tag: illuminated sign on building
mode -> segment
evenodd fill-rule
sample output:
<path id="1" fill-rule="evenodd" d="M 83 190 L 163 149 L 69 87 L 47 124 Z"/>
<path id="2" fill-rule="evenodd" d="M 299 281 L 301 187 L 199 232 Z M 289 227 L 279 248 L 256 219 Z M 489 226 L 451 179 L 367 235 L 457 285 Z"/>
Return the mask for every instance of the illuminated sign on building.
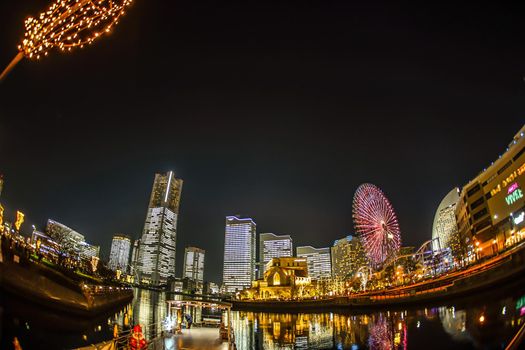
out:
<path id="1" fill-rule="evenodd" d="M 495 196 L 496 194 L 500 192 L 502 187 L 505 187 L 514 181 L 519 176 L 520 176 L 525 173 L 525 163 L 520 166 L 520 167 L 510 174 L 499 184 L 494 188 L 490 191 L 491 195 L 491 196 Z"/>
<path id="2" fill-rule="evenodd" d="M 515 182 L 510 185 L 507 192 L 508 194 L 505 198 L 507 205 L 510 205 L 514 203 L 519 199 L 523 198 L 523 193 L 521 189 L 519 187 L 517 182 Z"/>
<path id="3" fill-rule="evenodd" d="M 18 211 L 16 211 L 16 216 L 15 227 L 17 231 L 19 231 L 21 226 L 24 221 L 24 216 L 25 216 L 22 212 Z"/>
<path id="4" fill-rule="evenodd" d="M 525 218 L 525 212 L 521 212 L 521 214 L 520 214 L 513 219 L 515 225 L 517 225 L 523 222 Z"/>

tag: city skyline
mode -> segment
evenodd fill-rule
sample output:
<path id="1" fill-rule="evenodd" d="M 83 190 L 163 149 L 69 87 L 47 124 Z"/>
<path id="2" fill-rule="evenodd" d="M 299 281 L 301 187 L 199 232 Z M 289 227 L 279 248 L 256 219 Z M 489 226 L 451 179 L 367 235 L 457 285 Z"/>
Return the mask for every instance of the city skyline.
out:
<path id="1" fill-rule="evenodd" d="M 353 232 L 350 200 L 357 185 L 368 181 L 383 189 L 396 209 L 405 245 L 418 246 L 430 237 L 435 210 L 450 188 L 464 185 L 503 152 L 509 139 L 523 124 L 525 87 L 523 80 L 524 33 L 519 13 L 501 4 L 419 6 L 409 9 L 386 2 L 382 5 L 326 2 L 311 7 L 305 3 L 225 3 L 201 2 L 135 2 L 115 31 L 92 46 L 66 54 L 54 52 L 40 62 L 22 61 L 2 84 L 2 107 L 0 122 L 0 170 L 6 182 L 1 196 L 7 219 L 18 209 L 26 214 L 25 231 L 33 224 L 42 230 L 47 218 L 55 218 L 83 232 L 88 242 L 101 246 L 102 256 L 108 257 L 111 237 L 115 232 L 126 232 L 137 238 L 141 233 L 148 201 L 151 173 L 173 170 L 186 181 L 180 214 L 176 275 L 181 274 L 184 245 L 197 245 L 207 251 L 209 280 L 220 280 L 222 264 L 223 217 L 239 212 L 258 221 L 260 232 L 293 232 L 295 245 L 330 246 L 334 240 Z M 42 10 L 42 3 L 13 2 L 0 4 L 0 63 L 9 63 L 23 34 L 23 19 Z M 83 102 L 97 90 L 97 97 Z"/>

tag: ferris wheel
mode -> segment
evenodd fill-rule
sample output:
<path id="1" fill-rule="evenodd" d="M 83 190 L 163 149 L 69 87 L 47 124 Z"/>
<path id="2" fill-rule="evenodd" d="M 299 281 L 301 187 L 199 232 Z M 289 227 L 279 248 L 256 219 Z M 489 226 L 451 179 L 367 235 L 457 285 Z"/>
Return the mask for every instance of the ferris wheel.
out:
<path id="1" fill-rule="evenodd" d="M 359 186 L 354 195 L 353 202 L 353 219 L 355 229 L 361 241 L 367 257 L 373 266 L 376 268 L 380 267 L 385 261 L 395 256 L 400 249 L 401 243 L 400 230 L 396 215 L 392 206 L 382 191 L 376 186 L 372 184 L 366 183 Z"/>

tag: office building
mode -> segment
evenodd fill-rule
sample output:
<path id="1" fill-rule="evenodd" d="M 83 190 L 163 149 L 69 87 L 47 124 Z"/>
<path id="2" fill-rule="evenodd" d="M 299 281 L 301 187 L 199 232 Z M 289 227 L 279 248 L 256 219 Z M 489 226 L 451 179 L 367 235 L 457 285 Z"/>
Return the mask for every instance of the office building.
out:
<path id="1" fill-rule="evenodd" d="M 108 267 L 113 270 L 119 270 L 124 272 L 128 271 L 128 263 L 130 254 L 131 246 L 131 240 L 129 236 L 121 234 L 118 234 L 113 236 Z"/>
<path id="2" fill-rule="evenodd" d="M 185 247 L 185 253 L 183 267 L 183 278 L 189 278 L 197 282 L 197 285 L 202 287 L 204 280 L 204 272 L 205 254 L 205 250 L 195 247 Z"/>
<path id="3" fill-rule="evenodd" d="M 255 262 L 256 240 L 256 223 L 250 218 L 241 218 L 237 216 L 226 216 L 223 274 L 223 291 L 226 293 L 232 293 L 251 286 L 251 282 L 255 279 Z"/>
<path id="4" fill-rule="evenodd" d="M 139 247 L 136 268 L 139 279 L 141 283 L 157 285 L 166 283 L 169 277 L 175 277 L 175 266 L 177 225 L 181 193 L 183 181 L 176 178 L 174 173 L 171 171 L 164 174 L 156 174 L 155 177 L 148 207 L 145 223 Z"/>
<path id="5" fill-rule="evenodd" d="M 432 240 L 433 250 L 439 250 L 449 248 L 451 244 L 451 241 L 457 233 L 457 225 L 455 213 L 457 204 L 459 200 L 459 188 L 454 188 L 446 195 L 440 203 L 436 211 L 434 218 L 432 232 Z"/>
<path id="6" fill-rule="evenodd" d="M 310 246 L 301 246 L 296 248 L 297 257 L 302 258 L 306 258 L 308 267 L 308 274 L 312 280 L 318 280 L 323 278 L 327 278 L 331 277 L 331 263 L 330 248 L 314 248 Z"/>
<path id="7" fill-rule="evenodd" d="M 259 272 L 258 276 L 260 279 L 264 275 L 265 269 L 266 264 L 273 258 L 287 257 L 293 257 L 293 250 L 292 239 L 290 235 L 276 235 L 272 233 L 261 233 L 259 236 Z"/>
<path id="8" fill-rule="evenodd" d="M 349 235 L 341 239 L 336 240 L 331 248 L 332 277 L 340 279 L 349 279 L 353 278 L 360 268 L 364 266 L 368 266 L 369 263 L 361 243 L 357 236 Z"/>

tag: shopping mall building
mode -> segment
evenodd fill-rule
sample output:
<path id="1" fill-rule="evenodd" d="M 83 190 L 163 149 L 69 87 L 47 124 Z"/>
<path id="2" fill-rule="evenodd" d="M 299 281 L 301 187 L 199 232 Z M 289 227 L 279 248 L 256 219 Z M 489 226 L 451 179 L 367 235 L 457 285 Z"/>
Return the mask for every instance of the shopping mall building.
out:
<path id="1" fill-rule="evenodd" d="M 463 187 L 456 209 L 456 215 L 459 237 L 464 247 L 464 256 L 471 260 L 495 254 L 503 249 L 513 245 L 525 238 L 525 199 L 524 195 L 525 187 L 525 124 L 514 137 L 503 154 L 479 175 Z"/>

